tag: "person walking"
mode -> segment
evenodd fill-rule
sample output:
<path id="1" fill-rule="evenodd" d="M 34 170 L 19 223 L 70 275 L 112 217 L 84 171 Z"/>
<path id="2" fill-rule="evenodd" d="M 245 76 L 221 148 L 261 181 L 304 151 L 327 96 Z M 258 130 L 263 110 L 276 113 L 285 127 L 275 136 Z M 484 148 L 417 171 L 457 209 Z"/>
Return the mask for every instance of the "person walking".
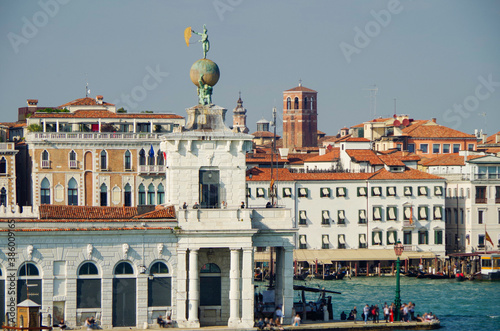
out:
<path id="1" fill-rule="evenodd" d="M 377 303 L 375 306 L 374 312 L 374 316 L 373 319 L 374 323 L 379 323 L 379 308 Z"/>
<path id="2" fill-rule="evenodd" d="M 367 324 L 368 317 L 370 309 L 369 305 L 367 303 L 363 309 L 364 324 Z"/>
<path id="3" fill-rule="evenodd" d="M 384 319 L 386 323 L 388 323 L 389 317 L 389 306 L 388 308 L 387 304 L 385 304 L 383 309 L 384 315 Z"/>
<path id="4" fill-rule="evenodd" d="M 355 305 L 352 311 L 354 323 L 356 323 L 357 317 L 357 308 Z"/>

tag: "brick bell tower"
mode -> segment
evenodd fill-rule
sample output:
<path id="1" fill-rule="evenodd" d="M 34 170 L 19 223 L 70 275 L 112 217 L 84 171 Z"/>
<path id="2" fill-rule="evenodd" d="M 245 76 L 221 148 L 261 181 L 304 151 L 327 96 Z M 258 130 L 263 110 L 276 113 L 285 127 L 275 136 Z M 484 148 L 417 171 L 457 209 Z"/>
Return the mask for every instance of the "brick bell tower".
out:
<path id="1" fill-rule="evenodd" d="M 283 145 L 285 148 L 304 147 L 317 147 L 317 91 L 305 87 L 299 82 L 298 86 L 283 92 Z"/>

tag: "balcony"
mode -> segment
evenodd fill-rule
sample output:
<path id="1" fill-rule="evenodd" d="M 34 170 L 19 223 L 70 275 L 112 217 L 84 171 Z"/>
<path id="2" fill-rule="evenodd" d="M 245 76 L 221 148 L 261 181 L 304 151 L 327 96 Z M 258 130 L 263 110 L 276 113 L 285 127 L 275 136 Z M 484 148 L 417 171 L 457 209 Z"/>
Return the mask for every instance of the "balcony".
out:
<path id="1" fill-rule="evenodd" d="M 109 133 L 89 132 L 36 132 L 27 134 L 26 138 L 27 142 L 30 142 L 48 140 L 75 141 L 92 140 L 108 141 L 110 140 L 114 141 L 123 140 L 127 141 L 142 140 L 157 140 L 163 134 L 147 133 L 117 133 L 107 132 Z"/>
<path id="2" fill-rule="evenodd" d="M 50 161 L 48 160 L 42 160 L 42 164 L 41 165 L 42 169 L 49 169 L 50 167 Z"/>
<path id="3" fill-rule="evenodd" d="M 487 202 L 487 198 L 477 198 L 476 196 L 475 203 L 478 204 L 486 204 Z"/>
<path id="4" fill-rule="evenodd" d="M 77 167 L 77 161 L 75 160 L 70 160 L 69 163 L 69 167 L 72 169 L 76 169 Z"/>
<path id="5" fill-rule="evenodd" d="M 484 174 L 474 174 L 474 180 L 500 180 L 500 173 L 491 173 L 487 174 L 483 173 Z"/>
<path id="6" fill-rule="evenodd" d="M 166 171 L 166 166 L 164 165 L 140 165 L 139 168 L 139 173 L 144 174 L 158 173 L 162 173 Z"/>
<path id="7" fill-rule="evenodd" d="M 403 227 L 408 228 L 415 228 L 414 222 L 410 222 L 410 220 L 404 220 L 403 223 Z"/>

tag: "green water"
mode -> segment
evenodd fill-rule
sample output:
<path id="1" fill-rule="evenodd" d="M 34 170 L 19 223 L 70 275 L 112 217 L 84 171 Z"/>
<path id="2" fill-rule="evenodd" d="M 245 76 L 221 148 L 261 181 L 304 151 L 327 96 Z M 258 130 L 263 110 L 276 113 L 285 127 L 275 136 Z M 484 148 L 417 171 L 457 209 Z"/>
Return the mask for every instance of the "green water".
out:
<path id="1" fill-rule="evenodd" d="M 401 297 L 402 303 L 415 302 L 415 315 L 431 312 L 437 315 L 441 322 L 442 330 L 500 330 L 500 281 L 470 281 L 458 282 L 454 279 L 448 280 L 442 280 L 420 279 L 408 277 L 401 277 Z M 313 287 L 323 287 L 330 290 L 341 292 L 341 296 L 333 294 L 333 303 L 334 319 L 339 320 L 341 311 L 348 313 L 354 306 L 358 306 L 358 320 L 360 315 L 361 308 L 366 304 L 377 304 L 381 306 L 385 301 L 389 304 L 394 302 L 396 277 L 354 277 L 350 279 L 327 281 L 320 280 L 294 281 L 294 285 L 303 285 Z M 317 294 L 311 293 L 307 296 L 307 301 L 317 299 Z M 300 299 L 299 292 L 295 291 L 295 302 Z"/>

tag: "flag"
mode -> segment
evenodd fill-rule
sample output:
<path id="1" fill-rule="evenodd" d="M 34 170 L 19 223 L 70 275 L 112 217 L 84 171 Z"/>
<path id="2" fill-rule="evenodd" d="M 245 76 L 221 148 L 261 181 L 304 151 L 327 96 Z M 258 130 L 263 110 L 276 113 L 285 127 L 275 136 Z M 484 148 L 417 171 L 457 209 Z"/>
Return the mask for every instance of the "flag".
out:
<path id="1" fill-rule="evenodd" d="M 187 27 L 184 31 L 184 35 L 185 41 L 187 45 L 188 48 L 189 46 L 189 39 L 190 39 L 192 34 L 192 30 L 191 27 Z"/>
<path id="2" fill-rule="evenodd" d="M 485 240 L 490 242 L 493 247 L 494 247 L 494 245 L 491 238 L 487 232 L 485 232 Z"/>
<path id="3" fill-rule="evenodd" d="M 151 147 L 149 151 L 149 155 L 152 159 L 155 155 L 155 152 L 153 147 L 151 144 Z"/>
<path id="4" fill-rule="evenodd" d="M 274 179 L 271 179 L 270 186 L 271 192 L 273 192 L 274 183 Z"/>
<path id="5" fill-rule="evenodd" d="M 166 152 L 163 152 L 164 160 L 168 159 L 167 158 L 167 156 Z"/>
<path id="6" fill-rule="evenodd" d="M 409 222 L 410 220 L 410 225 L 414 224 L 413 223 L 413 207 L 410 207 L 410 218 Z"/>

